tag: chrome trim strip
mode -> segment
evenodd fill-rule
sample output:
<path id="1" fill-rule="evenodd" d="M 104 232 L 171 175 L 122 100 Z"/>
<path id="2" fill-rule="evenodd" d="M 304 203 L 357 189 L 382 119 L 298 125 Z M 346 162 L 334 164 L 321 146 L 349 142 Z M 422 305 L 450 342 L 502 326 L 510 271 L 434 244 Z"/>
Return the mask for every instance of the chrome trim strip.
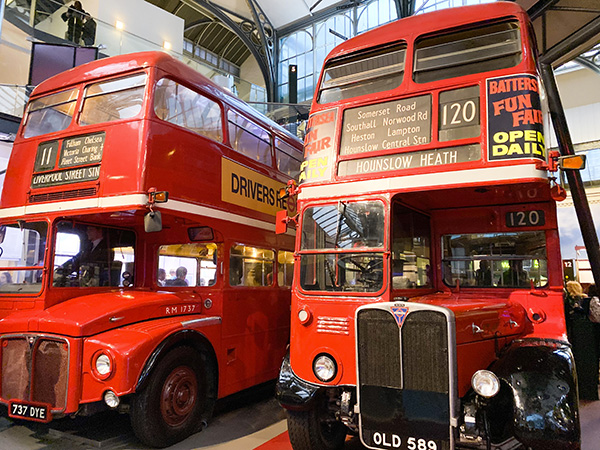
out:
<path id="1" fill-rule="evenodd" d="M 192 319 L 187 321 L 181 322 L 182 327 L 201 326 L 206 326 L 220 324 L 222 323 L 222 318 L 219 316 L 210 316 L 212 317 L 207 317 L 196 319 Z"/>

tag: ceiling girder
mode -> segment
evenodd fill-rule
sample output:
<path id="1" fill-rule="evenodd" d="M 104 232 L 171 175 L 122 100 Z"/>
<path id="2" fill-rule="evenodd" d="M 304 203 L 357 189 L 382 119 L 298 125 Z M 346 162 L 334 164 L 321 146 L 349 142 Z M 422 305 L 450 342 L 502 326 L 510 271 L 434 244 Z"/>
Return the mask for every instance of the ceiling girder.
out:
<path id="1" fill-rule="evenodd" d="M 275 98 L 275 69 L 272 43 L 275 38 L 275 31 L 271 24 L 255 0 L 246 0 L 252 12 L 255 23 L 207 0 L 184 0 L 184 2 L 193 8 L 198 7 L 208 11 L 237 35 L 248 48 L 256 60 L 264 78 L 269 102 Z M 266 35 L 270 35 L 271 48 L 268 48 L 269 42 Z M 240 19 L 239 23 L 232 19 L 230 15 Z M 257 43 L 256 36 L 257 32 L 259 38 Z"/>

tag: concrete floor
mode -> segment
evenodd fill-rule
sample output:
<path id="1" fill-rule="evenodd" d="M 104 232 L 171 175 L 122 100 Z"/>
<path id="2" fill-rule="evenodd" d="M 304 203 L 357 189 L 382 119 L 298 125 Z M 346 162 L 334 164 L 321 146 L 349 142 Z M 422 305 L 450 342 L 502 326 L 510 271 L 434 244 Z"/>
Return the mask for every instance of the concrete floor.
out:
<path id="1" fill-rule="evenodd" d="M 169 448 L 174 450 L 291 450 L 286 429 L 285 415 L 272 396 L 272 386 L 266 386 L 218 404 L 213 420 L 205 430 Z M 15 423 L 5 418 L 0 418 L 0 450 L 83 450 L 94 449 L 123 450 L 149 450 L 133 436 L 127 416 L 109 413 L 88 418 L 66 419 L 53 422 L 47 425 L 20 422 Z M 600 450 L 600 402 L 581 402 L 582 450 Z M 357 437 L 347 440 L 346 450 L 365 450 Z"/>

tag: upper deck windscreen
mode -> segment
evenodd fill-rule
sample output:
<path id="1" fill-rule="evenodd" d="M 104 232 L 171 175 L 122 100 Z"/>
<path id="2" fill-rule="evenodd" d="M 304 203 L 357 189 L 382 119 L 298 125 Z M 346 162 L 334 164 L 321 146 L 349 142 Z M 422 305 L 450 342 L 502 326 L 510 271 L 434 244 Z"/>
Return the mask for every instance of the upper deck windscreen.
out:
<path id="1" fill-rule="evenodd" d="M 497 23 L 477 24 L 472 28 L 439 32 L 418 38 L 413 46 L 405 43 L 396 43 L 392 45 L 358 52 L 342 58 L 335 58 L 325 64 L 318 94 L 318 103 L 324 104 L 394 89 L 400 86 L 404 79 L 406 55 L 407 51 L 414 52 L 412 77 L 416 83 L 424 83 L 513 67 L 522 62 L 522 49 L 519 23 L 516 19 Z"/>
<path id="2" fill-rule="evenodd" d="M 496 70 L 512 67 L 518 64 L 522 57 L 519 26 L 517 21 L 510 21 L 465 30 L 461 30 L 441 35 L 426 37 L 417 41 L 415 47 L 413 77 L 416 82 L 423 83 Z"/>
<path id="3" fill-rule="evenodd" d="M 392 46 L 371 50 L 351 57 L 332 61 L 325 66 L 318 99 L 319 103 L 328 103 L 358 96 L 392 89 L 398 87 L 403 79 L 406 55 L 406 46 L 403 42 Z"/>
<path id="4" fill-rule="evenodd" d="M 83 126 L 132 118 L 141 113 L 147 77 L 146 72 L 91 84 L 85 87 L 78 124 Z M 76 113 L 76 107 L 80 89 L 74 88 L 62 92 L 50 94 L 31 101 L 27 109 L 23 135 L 26 139 L 64 130 L 69 127 Z"/>

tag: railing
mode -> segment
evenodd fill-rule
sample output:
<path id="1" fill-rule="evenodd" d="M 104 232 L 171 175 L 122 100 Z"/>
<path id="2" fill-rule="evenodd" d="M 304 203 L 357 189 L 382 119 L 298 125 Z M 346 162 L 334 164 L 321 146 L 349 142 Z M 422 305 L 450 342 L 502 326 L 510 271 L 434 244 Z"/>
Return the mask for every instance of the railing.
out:
<path id="1" fill-rule="evenodd" d="M 249 101 L 249 105 L 256 109 L 268 117 L 288 130 L 294 135 L 303 140 L 305 135 L 306 127 L 306 122 L 308 118 L 310 108 L 310 104 L 295 104 L 277 103 L 259 102 Z"/>
<path id="2" fill-rule="evenodd" d="M 251 83 L 192 57 L 184 53 L 180 53 L 163 47 L 164 43 L 157 43 L 133 34 L 124 29 L 117 29 L 114 24 L 107 23 L 95 17 L 92 17 L 96 23 L 95 39 L 89 45 L 98 47 L 102 56 L 113 56 L 136 52 L 153 50 L 166 51 L 177 59 L 181 60 L 225 88 L 230 90 L 242 100 L 264 102 L 267 98 L 265 88 Z M 15 1 L 10 2 L 6 5 L 5 20 L 18 20 L 23 24 L 31 26 L 34 30 L 42 32 L 60 40 L 66 44 L 71 43 L 66 38 L 67 24 L 61 19 L 61 15 L 69 8 L 56 0 L 46 0 L 43 4 L 38 2 L 33 3 L 45 6 L 46 10 L 36 9 L 34 19 L 31 18 L 31 2 Z M 82 38 L 78 45 L 86 45 Z M 36 36 L 30 35 L 31 39 L 35 40 Z"/>
<path id="3" fill-rule="evenodd" d="M 267 103 L 266 88 L 251 83 L 192 57 L 187 51 L 180 53 L 168 49 L 171 55 L 182 61 L 229 91 L 287 129 L 293 134 L 304 138 L 304 122 L 308 116 L 309 105 L 299 105 L 272 103 Z M 33 21 L 30 13 L 31 1 L 12 1 L 6 5 L 5 20 L 18 21 L 30 27 L 30 39 L 35 40 L 41 34 L 33 32 L 42 32 L 51 37 L 54 42 L 70 43 L 66 38 L 67 24 L 61 19 L 61 15 L 67 10 L 67 6 L 55 0 L 46 0 L 42 2 L 33 2 L 38 5 Z M 92 44 L 97 47 L 102 56 L 112 56 L 141 51 L 155 50 L 166 51 L 162 44 L 158 44 L 131 33 L 123 29 L 119 30 L 112 24 L 107 23 L 94 17 L 96 24 L 96 34 Z M 25 86 L 0 84 L 0 112 L 21 117 L 30 92 L 33 86 Z M 42 6 L 47 9 L 41 11 Z M 85 42 L 79 42 L 82 46 Z"/>
<path id="4" fill-rule="evenodd" d="M 23 117 L 24 109 L 28 99 L 32 87 L 15 85 L 0 84 L 0 112 L 17 117 Z"/>

